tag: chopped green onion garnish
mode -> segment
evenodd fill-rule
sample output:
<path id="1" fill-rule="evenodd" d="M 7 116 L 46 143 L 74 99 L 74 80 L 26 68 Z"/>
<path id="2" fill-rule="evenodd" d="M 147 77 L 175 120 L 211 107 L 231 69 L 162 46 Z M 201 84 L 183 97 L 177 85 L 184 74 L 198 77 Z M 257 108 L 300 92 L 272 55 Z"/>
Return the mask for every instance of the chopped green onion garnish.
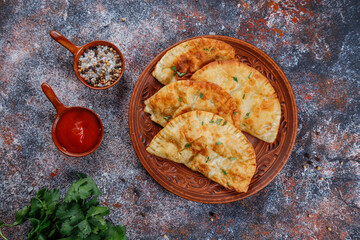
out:
<path id="1" fill-rule="evenodd" d="M 242 99 L 246 98 L 245 97 L 245 94 L 244 93 Z"/>
<path id="2" fill-rule="evenodd" d="M 251 71 L 248 77 L 248 79 L 250 79 L 252 74 L 252 73 Z"/>
<path id="3" fill-rule="evenodd" d="M 202 120 L 202 125 L 204 125 L 204 122 Z"/>
<path id="4" fill-rule="evenodd" d="M 172 66 L 171 68 L 174 72 L 174 76 L 177 74 L 181 77 L 185 75 L 187 73 L 182 73 L 177 71 L 176 68 L 176 66 Z"/>
<path id="5" fill-rule="evenodd" d="M 235 76 L 232 77 L 234 81 L 238 82 L 238 81 L 237 77 L 233 77 Z"/>
<path id="6" fill-rule="evenodd" d="M 225 121 L 223 125 L 226 125 L 227 123 L 227 121 Z"/>
<path id="7" fill-rule="evenodd" d="M 216 145 L 224 144 L 222 142 L 216 142 Z"/>
<path id="8" fill-rule="evenodd" d="M 223 174 L 226 175 L 227 175 L 226 171 L 222 169 Z"/>
<path id="9" fill-rule="evenodd" d="M 187 73 L 183 73 L 177 72 L 177 74 L 181 77 L 185 75 Z"/>
<path id="10" fill-rule="evenodd" d="M 236 112 L 234 112 L 233 115 L 236 115 Z"/>
<path id="11" fill-rule="evenodd" d="M 219 124 L 222 120 L 223 119 L 217 119 L 216 124 Z"/>
<path id="12" fill-rule="evenodd" d="M 227 181 L 227 185 L 229 188 L 229 183 Z"/>
<path id="13" fill-rule="evenodd" d="M 230 157 L 231 162 L 232 161 L 237 159 L 234 157 Z"/>
<path id="14" fill-rule="evenodd" d="M 209 123 L 214 123 L 214 121 L 212 120 L 210 120 Z"/>
<path id="15" fill-rule="evenodd" d="M 185 148 L 187 148 L 191 146 L 191 144 L 189 143 L 185 145 Z"/>
<path id="16" fill-rule="evenodd" d="M 203 98 L 204 97 L 203 93 L 200 93 L 200 98 Z"/>
<path id="17" fill-rule="evenodd" d="M 179 102 L 182 102 L 182 100 L 180 96 L 178 99 Z"/>
<path id="18" fill-rule="evenodd" d="M 209 160 L 209 157 L 207 157 L 206 164 Z"/>
<path id="19" fill-rule="evenodd" d="M 163 118 L 166 120 L 167 122 L 171 116 L 167 116 Z"/>
<path id="20" fill-rule="evenodd" d="M 249 116 L 250 112 L 248 112 L 247 114 L 246 112 L 246 116 L 245 119 L 249 118 Z"/>
<path id="21" fill-rule="evenodd" d="M 247 126 L 243 123 L 242 124 L 243 126 Z"/>

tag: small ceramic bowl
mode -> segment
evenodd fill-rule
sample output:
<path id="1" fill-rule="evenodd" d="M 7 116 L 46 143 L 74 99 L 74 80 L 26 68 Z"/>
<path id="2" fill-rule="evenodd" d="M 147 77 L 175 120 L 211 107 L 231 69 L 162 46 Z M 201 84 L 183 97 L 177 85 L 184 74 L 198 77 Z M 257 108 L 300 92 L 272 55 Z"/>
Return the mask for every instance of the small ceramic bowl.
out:
<path id="1" fill-rule="evenodd" d="M 62 35 L 56 31 L 50 31 L 50 35 L 53 39 L 59 43 L 67 49 L 73 54 L 74 58 L 74 70 L 79 80 L 88 87 L 94 89 L 99 90 L 103 90 L 111 87 L 118 83 L 121 78 L 123 75 L 125 67 L 125 61 L 123 56 L 120 50 L 113 44 L 109 42 L 105 41 L 95 41 L 91 42 L 79 47 L 75 45 Z M 117 52 L 120 56 L 122 64 L 121 68 L 121 72 L 117 79 L 111 84 L 107 86 L 103 87 L 96 87 L 91 85 L 84 80 L 80 75 L 78 68 L 78 63 L 80 58 L 84 52 L 86 50 L 91 47 L 97 46 L 99 45 L 103 45 L 108 46 L 116 50 Z"/>
<path id="2" fill-rule="evenodd" d="M 53 104 L 57 111 L 57 113 L 56 117 L 52 126 L 52 136 L 54 143 L 59 150 L 63 153 L 69 156 L 74 157 L 82 157 L 87 155 L 95 151 L 100 145 L 102 141 L 104 133 L 104 128 L 101 120 L 97 114 L 93 111 L 87 108 L 81 107 L 72 107 L 66 106 L 60 102 L 60 101 L 57 97 L 52 89 L 48 84 L 44 83 L 41 86 L 43 91 L 50 101 Z M 65 112 L 73 110 L 80 110 L 78 109 L 87 111 L 93 115 L 94 115 L 96 119 L 97 119 L 101 129 L 100 133 L 98 137 L 97 142 L 90 150 L 84 152 L 78 153 L 74 153 L 69 151 L 62 146 L 57 138 L 56 132 L 56 128 L 57 124 Z"/>

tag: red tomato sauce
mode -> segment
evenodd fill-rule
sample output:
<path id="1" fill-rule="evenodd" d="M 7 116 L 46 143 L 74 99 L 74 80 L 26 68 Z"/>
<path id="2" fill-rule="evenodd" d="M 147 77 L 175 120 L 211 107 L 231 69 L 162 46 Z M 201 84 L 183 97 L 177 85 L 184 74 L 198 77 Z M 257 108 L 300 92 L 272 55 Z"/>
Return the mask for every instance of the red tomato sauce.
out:
<path id="1" fill-rule="evenodd" d="M 65 111 L 61 116 L 56 125 L 55 134 L 57 139 L 62 147 L 66 149 L 68 152 L 75 153 L 83 153 L 88 151 L 92 149 L 98 142 L 101 135 L 101 125 L 99 121 L 95 115 L 89 111 L 84 109 L 76 108 Z"/>

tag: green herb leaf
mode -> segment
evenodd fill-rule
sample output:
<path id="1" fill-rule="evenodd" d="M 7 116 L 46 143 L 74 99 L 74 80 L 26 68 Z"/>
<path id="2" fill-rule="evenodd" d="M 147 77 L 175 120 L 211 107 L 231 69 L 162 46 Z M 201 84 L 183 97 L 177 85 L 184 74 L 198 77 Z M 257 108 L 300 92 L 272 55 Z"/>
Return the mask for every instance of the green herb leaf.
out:
<path id="1" fill-rule="evenodd" d="M 38 198 L 32 198 L 30 201 L 30 207 L 29 218 L 42 218 L 42 217 L 45 213 L 44 209 L 43 208 L 43 202 Z M 41 191 L 40 189 L 39 193 Z"/>
<path id="2" fill-rule="evenodd" d="M 91 226 L 92 226 L 94 234 L 95 232 L 96 234 L 99 230 L 103 230 L 106 229 L 106 222 L 104 218 L 100 216 L 94 216 L 96 217 L 92 217 L 88 218 L 88 221 Z"/>
<path id="3" fill-rule="evenodd" d="M 91 207 L 99 205 L 99 201 L 98 201 L 97 197 L 94 197 L 88 201 L 85 205 L 85 207 L 88 211 Z"/>
<path id="4" fill-rule="evenodd" d="M 176 68 L 176 66 L 173 66 L 169 69 L 172 69 L 174 71 L 174 75 L 172 76 L 175 76 L 177 74 L 181 77 L 185 75 L 187 73 L 182 73 L 177 71 Z"/>
<path id="5" fill-rule="evenodd" d="M 209 123 L 214 123 L 214 121 L 212 120 L 210 120 Z"/>
<path id="6" fill-rule="evenodd" d="M 231 162 L 232 161 L 237 159 L 234 157 L 230 157 Z"/>
<path id="7" fill-rule="evenodd" d="M 248 79 L 250 79 L 252 74 L 252 73 L 251 71 L 248 77 Z"/>
<path id="8" fill-rule="evenodd" d="M 225 121 L 223 125 L 226 125 L 227 123 L 227 121 Z"/>
<path id="9" fill-rule="evenodd" d="M 233 114 L 235 117 L 236 113 L 236 112 L 234 112 Z"/>
<path id="10" fill-rule="evenodd" d="M 242 124 L 243 126 L 247 126 L 243 123 Z"/>
<path id="11" fill-rule="evenodd" d="M 202 120 L 202 125 L 204 125 L 204 122 Z"/>
<path id="12" fill-rule="evenodd" d="M 185 75 L 187 73 L 183 73 L 177 72 L 177 74 L 181 77 Z"/>
<path id="13" fill-rule="evenodd" d="M 12 224 L 10 225 L 15 226 L 23 223 L 27 220 L 29 212 L 30 212 L 30 206 L 26 206 L 16 212 L 15 217 L 15 222 Z"/>
<path id="14" fill-rule="evenodd" d="M 56 212 L 56 217 L 64 222 L 69 221 L 68 225 L 69 224 L 71 225 L 75 225 L 77 224 L 85 218 L 84 214 L 80 205 L 81 204 L 75 203 L 77 202 L 73 202 L 71 203 L 67 203 L 60 205 Z"/>
<path id="15" fill-rule="evenodd" d="M 182 100 L 180 96 L 178 99 L 178 102 L 182 102 Z"/>
<path id="16" fill-rule="evenodd" d="M 204 97 L 203 93 L 200 93 L 200 98 L 202 99 Z"/>
<path id="17" fill-rule="evenodd" d="M 223 120 L 221 119 L 217 119 L 216 124 L 221 124 L 219 123 Z"/>
<path id="18" fill-rule="evenodd" d="M 245 97 L 245 94 L 244 93 L 242 99 L 246 98 Z"/>
<path id="19" fill-rule="evenodd" d="M 232 77 L 234 81 L 238 82 L 238 81 L 237 77 L 233 77 L 235 76 Z"/>
<path id="20" fill-rule="evenodd" d="M 216 142 L 216 145 L 224 144 L 222 142 Z"/>
<path id="21" fill-rule="evenodd" d="M 227 182 L 227 186 L 229 187 L 229 182 Z"/>
<path id="22" fill-rule="evenodd" d="M 75 201 L 84 200 L 94 195 L 95 196 L 99 196 L 102 194 L 101 193 L 93 179 L 91 177 L 87 177 L 81 179 L 76 182 L 73 183 L 69 188 L 69 189 L 64 198 L 64 202 L 68 202 Z"/>
<path id="23" fill-rule="evenodd" d="M 83 237 L 87 237 L 91 232 L 91 228 L 87 220 L 85 219 L 79 223 L 78 226 L 79 229 L 82 234 Z"/>
<path id="24" fill-rule="evenodd" d="M 105 216 L 109 214 L 110 212 L 108 208 L 106 207 L 98 206 L 95 206 L 91 207 L 88 211 L 88 212 L 86 216 L 87 218 L 90 217 L 97 216 L 95 215 L 101 216 Z"/>
<path id="25" fill-rule="evenodd" d="M 214 48 L 215 47 L 211 48 L 210 53 L 213 54 L 212 52 Z"/>
<path id="26" fill-rule="evenodd" d="M 206 162 L 206 164 L 209 160 L 210 159 L 208 155 Z"/>
<path id="27" fill-rule="evenodd" d="M 171 118 L 171 116 L 167 116 L 163 118 L 167 121 L 169 121 L 169 118 Z"/>
<path id="28" fill-rule="evenodd" d="M 107 225 L 108 228 L 107 229 L 102 236 L 101 240 L 102 239 L 108 240 L 106 239 L 113 240 L 126 240 L 128 239 L 125 234 L 126 234 L 126 230 L 125 226 L 112 226 L 109 222 Z"/>
<path id="29" fill-rule="evenodd" d="M 209 51 L 210 50 L 206 48 L 202 49 L 205 51 Z"/>
<path id="30" fill-rule="evenodd" d="M 247 114 L 246 112 L 246 116 L 245 119 L 249 118 L 249 116 L 250 112 L 248 112 Z"/>
<path id="31" fill-rule="evenodd" d="M 191 144 L 189 143 L 185 145 L 185 148 L 191 147 Z"/>
<path id="32" fill-rule="evenodd" d="M 226 171 L 222 169 L 223 174 L 226 175 L 227 175 Z"/>

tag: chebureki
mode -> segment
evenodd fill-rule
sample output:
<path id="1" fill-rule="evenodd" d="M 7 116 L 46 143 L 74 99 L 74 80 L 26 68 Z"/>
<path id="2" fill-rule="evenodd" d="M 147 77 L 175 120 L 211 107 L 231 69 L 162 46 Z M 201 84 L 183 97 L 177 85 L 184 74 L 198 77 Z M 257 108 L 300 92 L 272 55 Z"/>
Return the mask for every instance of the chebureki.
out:
<path id="1" fill-rule="evenodd" d="M 167 52 L 165 54 L 158 62 L 152 74 L 158 81 L 165 85 L 173 82 L 185 75 L 193 73 L 208 63 L 217 60 L 235 59 L 235 51 L 233 47 L 223 41 L 207 38 L 198 38 L 184 42 L 176 46 Z"/>
<path id="2" fill-rule="evenodd" d="M 256 169 L 256 162 L 254 149 L 250 143 L 238 128 L 229 123 L 223 118 L 212 113 L 201 111 L 192 111 L 183 114 L 172 120 L 153 138 L 149 146 L 146 150 L 150 153 L 160 157 L 184 164 L 191 169 L 201 173 L 210 179 L 222 185 L 226 188 L 232 189 L 241 192 L 246 192 Z"/>
<path id="3" fill-rule="evenodd" d="M 145 107 L 144 111 L 151 114 L 151 120 L 163 126 L 164 126 L 172 119 L 184 113 L 195 110 L 200 110 L 214 113 L 221 116 L 228 122 L 239 128 L 240 126 L 240 121 L 239 114 L 236 114 L 236 106 L 234 101 L 230 94 L 214 83 L 188 80 L 177 81 L 163 87 L 154 95 L 145 101 Z"/>
<path id="4" fill-rule="evenodd" d="M 232 60 L 228 60 L 224 61 L 218 61 L 210 63 L 199 70 L 192 75 L 191 79 L 198 81 L 205 81 L 217 84 L 227 91 L 232 96 L 236 103 L 241 122 L 240 129 L 260 139 L 270 143 L 275 141 L 280 123 L 281 113 L 281 107 L 276 92 L 266 77 L 262 75 L 259 71 L 243 63 Z"/>

